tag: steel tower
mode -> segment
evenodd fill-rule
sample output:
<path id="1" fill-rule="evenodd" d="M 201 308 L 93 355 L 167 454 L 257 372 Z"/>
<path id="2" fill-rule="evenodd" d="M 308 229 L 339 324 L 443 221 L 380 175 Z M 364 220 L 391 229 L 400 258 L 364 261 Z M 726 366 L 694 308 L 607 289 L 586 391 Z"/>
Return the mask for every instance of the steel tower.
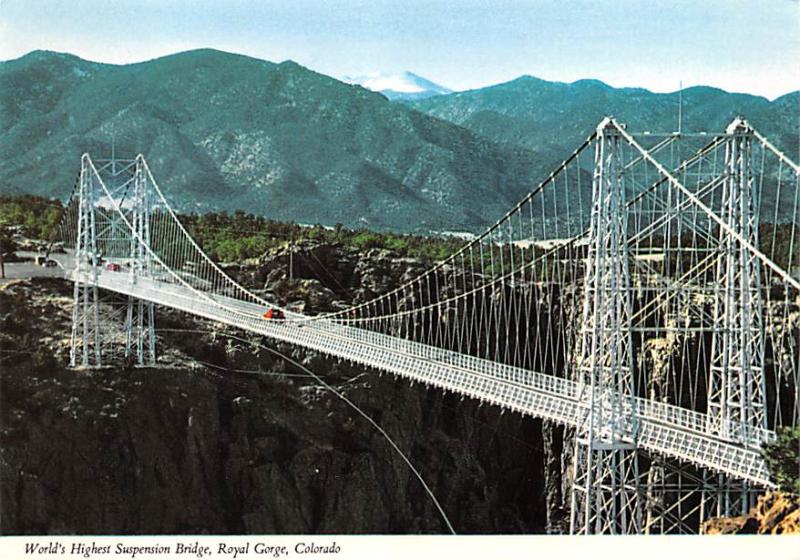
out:
<path id="1" fill-rule="evenodd" d="M 643 525 L 639 501 L 637 452 L 634 439 L 635 421 L 633 414 L 633 370 L 631 324 L 631 290 L 627 241 L 627 216 L 622 155 L 622 137 L 612 120 L 606 119 L 598 126 L 593 185 L 593 197 L 586 277 L 584 287 L 583 315 L 577 369 L 582 422 L 577 428 L 573 463 L 574 475 L 571 493 L 570 531 L 574 534 L 605 533 L 638 533 Z"/>
<path id="2" fill-rule="evenodd" d="M 747 121 L 737 118 L 728 126 L 725 150 L 725 175 L 721 197 L 721 217 L 731 230 L 727 232 L 720 229 L 718 243 L 720 256 L 717 261 L 713 316 L 716 326 L 713 335 L 708 390 L 708 430 L 722 438 L 746 445 L 759 441 L 759 431 L 768 427 L 765 408 L 764 349 L 764 326 L 760 264 L 756 255 L 744 245 L 743 240 L 758 248 L 758 206 L 756 186 L 751 170 L 751 147 L 753 132 Z M 706 492 L 705 515 L 740 515 L 752 507 L 752 493 L 745 484 L 734 484 L 721 475 L 712 478 L 714 489 Z"/>
<path id="3" fill-rule="evenodd" d="M 70 361 L 72 367 L 99 368 L 121 358 L 138 366 L 150 366 L 155 364 L 155 344 L 153 303 L 129 296 L 121 305 L 116 296 L 101 296 L 97 286 L 99 275 L 128 273 L 130 283 L 135 284 L 139 278 L 152 276 L 152 258 L 146 248 L 150 245 L 151 201 L 143 159 L 120 161 L 113 158 L 97 171 L 87 155 L 83 155 L 78 188 L 78 216 L 74 271 L 74 298 Z"/>

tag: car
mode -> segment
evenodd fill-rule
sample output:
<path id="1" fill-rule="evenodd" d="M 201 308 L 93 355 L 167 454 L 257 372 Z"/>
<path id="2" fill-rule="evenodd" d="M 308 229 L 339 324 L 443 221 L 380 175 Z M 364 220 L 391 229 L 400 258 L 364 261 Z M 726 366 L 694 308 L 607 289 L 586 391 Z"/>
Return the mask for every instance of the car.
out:
<path id="1" fill-rule="evenodd" d="M 266 320 L 281 321 L 285 321 L 285 315 L 283 311 L 279 309 L 275 308 L 269 308 L 261 317 Z"/>
<path id="2" fill-rule="evenodd" d="M 55 260 L 49 259 L 47 259 L 42 262 L 42 266 L 45 267 L 49 268 L 58 266 L 58 264 Z"/>
<path id="3" fill-rule="evenodd" d="M 115 272 L 119 272 L 121 270 L 121 266 L 119 264 L 115 263 L 108 263 L 106 269 L 107 267 L 107 270 Z"/>

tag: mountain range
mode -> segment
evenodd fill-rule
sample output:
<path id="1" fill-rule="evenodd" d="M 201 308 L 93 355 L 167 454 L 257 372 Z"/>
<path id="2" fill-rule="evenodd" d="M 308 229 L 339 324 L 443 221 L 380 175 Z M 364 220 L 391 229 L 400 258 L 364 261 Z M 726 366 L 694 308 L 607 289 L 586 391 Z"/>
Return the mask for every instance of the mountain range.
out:
<path id="1" fill-rule="evenodd" d="M 682 131 L 715 132 L 724 130 L 734 117 L 741 115 L 790 154 L 798 154 L 798 131 L 800 127 L 800 91 L 795 91 L 771 101 L 759 96 L 731 93 L 715 88 L 702 86 L 687 88 L 681 92 L 655 93 L 639 88 L 614 88 L 596 80 L 580 80 L 572 83 L 550 82 L 527 75 L 508 82 L 475 90 L 411 101 L 410 105 L 425 113 L 460 125 L 493 140 L 565 155 L 590 133 L 603 116 L 612 115 L 635 131 L 673 132 L 678 129 L 678 109 L 680 103 Z"/>
<path id="2" fill-rule="evenodd" d="M 637 130 L 672 130 L 676 127 L 677 94 L 657 94 L 641 89 L 618 89 L 590 80 L 566 84 L 526 77 L 478 90 L 391 101 L 385 95 L 311 71 L 291 61 L 275 63 L 203 48 L 131 65 L 98 64 L 67 54 L 39 51 L 0 64 L 0 193 L 30 193 L 63 198 L 69 195 L 82 152 L 108 157 L 113 136 L 118 156 L 144 153 L 162 189 L 180 211 L 243 210 L 283 220 L 409 231 L 452 230 L 476 231 L 496 220 L 582 141 L 605 114 L 613 114 Z M 736 115 L 741 113 L 791 155 L 797 153 L 800 92 L 772 100 L 708 88 L 693 88 L 683 91 L 683 129 L 719 131 Z M 381 81 L 364 85 L 381 88 Z"/>
<path id="3" fill-rule="evenodd" d="M 143 153 L 164 191 L 181 211 L 229 210 L 242 209 L 281 220 L 408 230 L 452 228 L 473 229 L 501 215 L 533 182 L 535 153 L 529 149 L 501 146 L 458 126 L 391 102 L 382 95 L 318 74 L 290 61 L 278 64 L 212 50 L 196 50 L 141 63 L 120 66 L 94 63 L 64 54 L 37 52 L 0 65 L 0 193 L 21 192 L 68 197 L 83 152 L 108 157 L 114 136 L 117 155 Z"/>

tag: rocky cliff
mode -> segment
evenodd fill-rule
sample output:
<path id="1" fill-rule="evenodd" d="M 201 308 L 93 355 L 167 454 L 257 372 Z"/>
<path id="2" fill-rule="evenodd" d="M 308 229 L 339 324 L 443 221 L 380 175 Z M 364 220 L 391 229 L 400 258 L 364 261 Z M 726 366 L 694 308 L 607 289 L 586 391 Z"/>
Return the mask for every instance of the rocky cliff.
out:
<path id="1" fill-rule="evenodd" d="M 701 533 L 710 535 L 719 534 L 800 534 L 800 496 L 784 492 L 772 492 L 759 498 L 755 506 L 745 515 L 731 518 L 721 517 L 710 519 L 702 524 Z"/>
<path id="2" fill-rule="evenodd" d="M 418 481 L 381 435 L 343 401 L 270 352 L 209 332 L 209 327 L 173 313 L 159 314 L 161 365 L 158 369 L 112 368 L 88 373 L 65 369 L 71 287 L 60 281 L 41 281 L 7 284 L 0 292 L 0 347 L 3 359 L 0 380 L 0 472 L 1 476 L 0 529 L 3 534 L 56 533 L 440 533 L 447 529 Z M 353 367 L 283 345 L 276 350 L 302 361 L 374 418 L 410 458 L 435 493 L 458 533 L 533 533 L 563 529 L 561 430 L 514 414 L 501 415 L 499 410 Z M 202 333 L 175 332 L 170 329 L 194 329 Z"/>

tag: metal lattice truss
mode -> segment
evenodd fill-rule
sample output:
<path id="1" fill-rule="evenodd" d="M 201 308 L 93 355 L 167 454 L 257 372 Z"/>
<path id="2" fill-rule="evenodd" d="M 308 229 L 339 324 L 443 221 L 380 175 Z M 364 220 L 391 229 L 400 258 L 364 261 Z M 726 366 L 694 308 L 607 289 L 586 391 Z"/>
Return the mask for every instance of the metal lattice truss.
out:
<path id="1" fill-rule="evenodd" d="M 135 281 L 137 277 L 149 274 L 151 258 L 143 243 L 138 242 L 134 232 L 147 244 L 151 243 L 149 199 L 140 161 L 111 161 L 97 171 L 88 157 L 83 157 L 78 179 L 77 196 L 68 203 L 65 224 L 75 236 L 74 269 L 76 273 L 81 271 L 88 277 L 86 281 L 75 282 L 70 361 L 73 367 L 101 367 L 105 363 L 133 360 L 138 366 L 153 365 L 155 361 L 155 345 L 153 303 L 127 296 L 121 299 L 118 295 L 99 295 L 96 278 L 103 268 L 121 270 L 123 261 L 130 270 L 130 278 Z M 107 190 L 109 200 L 105 202 Z"/>
<path id="2" fill-rule="evenodd" d="M 760 451 L 779 425 L 796 425 L 800 416 L 799 372 L 800 352 L 800 168 L 740 118 L 719 135 L 633 135 L 613 119 L 605 119 L 578 149 L 503 218 L 455 254 L 397 288 L 339 312 L 311 317 L 288 312 L 283 323 L 263 320 L 262 313 L 273 305 L 234 282 L 198 247 L 167 203 L 142 156 L 118 166 L 114 161 L 96 165 L 85 154 L 77 187 L 62 223 L 62 239 L 73 262 L 69 275 L 76 285 L 72 364 L 93 367 L 112 362 L 121 353 L 143 365 L 155 362 L 152 304 L 166 306 L 554 422 L 575 429 L 571 501 L 571 530 L 577 533 L 692 532 L 710 515 L 741 512 L 771 480 Z"/>
<path id="3" fill-rule="evenodd" d="M 574 369 L 579 392 L 579 406 L 583 410 L 577 430 L 573 462 L 574 474 L 571 496 L 571 532 L 576 533 L 637 533 L 642 525 L 638 496 L 639 475 L 635 441 L 634 388 L 632 355 L 633 349 L 631 324 L 632 304 L 627 232 L 626 194 L 623 181 L 622 139 L 617 129 L 608 118 L 598 126 L 594 171 L 592 205 L 586 269 L 583 290 L 583 309 L 580 333 L 576 354 L 578 359 Z"/>

